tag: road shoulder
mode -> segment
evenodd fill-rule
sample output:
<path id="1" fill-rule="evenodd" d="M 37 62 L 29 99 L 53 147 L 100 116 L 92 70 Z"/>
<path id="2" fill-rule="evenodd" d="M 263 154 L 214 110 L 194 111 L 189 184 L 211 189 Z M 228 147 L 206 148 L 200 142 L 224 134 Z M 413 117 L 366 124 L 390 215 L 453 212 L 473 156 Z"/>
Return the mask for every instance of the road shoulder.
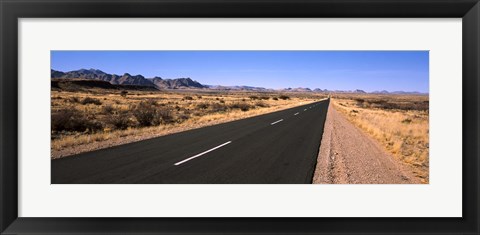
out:
<path id="1" fill-rule="evenodd" d="M 325 125 L 314 174 L 313 183 L 316 184 L 419 184 L 420 180 L 413 175 L 406 167 L 381 148 L 378 143 L 352 124 L 330 105 L 328 109 Z"/>

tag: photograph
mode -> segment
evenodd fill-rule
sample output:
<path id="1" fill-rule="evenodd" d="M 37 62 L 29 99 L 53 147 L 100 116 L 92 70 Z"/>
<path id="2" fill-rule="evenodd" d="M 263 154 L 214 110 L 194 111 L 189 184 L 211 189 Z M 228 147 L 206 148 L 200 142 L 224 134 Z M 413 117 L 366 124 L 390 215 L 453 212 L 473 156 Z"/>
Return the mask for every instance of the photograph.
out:
<path id="1" fill-rule="evenodd" d="M 84 0 L 0 0 L 1 24 L 0 95 L 0 179 L 0 234 L 322 234 L 479 234 L 480 112 L 480 0 L 419 0 L 404 1 L 388 0 L 360 1 L 342 0 L 194 1 L 147 0 L 98 1 Z"/>
<path id="2" fill-rule="evenodd" d="M 360 51 L 284 50 L 157 50 L 148 51 L 95 50 L 50 50 L 50 116 L 51 184 L 429 184 L 429 50 Z"/>

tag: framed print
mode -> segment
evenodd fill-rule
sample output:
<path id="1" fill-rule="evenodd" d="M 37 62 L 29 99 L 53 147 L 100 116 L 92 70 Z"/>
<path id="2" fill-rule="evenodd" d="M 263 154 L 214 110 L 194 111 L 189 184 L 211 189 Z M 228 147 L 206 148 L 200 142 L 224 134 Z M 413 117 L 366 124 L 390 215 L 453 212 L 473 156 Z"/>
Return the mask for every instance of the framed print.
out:
<path id="1" fill-rule="evenodd" d="M 348 234 L 373 233 L 399 234 L 446 233 L 478 234 L 478 108 L 479 6 L 477 1 L 304 1 L 136 1 L 2 1 L 1 117 L 1 234 L 46 233 L 253 233 L 283 233 Z"/>

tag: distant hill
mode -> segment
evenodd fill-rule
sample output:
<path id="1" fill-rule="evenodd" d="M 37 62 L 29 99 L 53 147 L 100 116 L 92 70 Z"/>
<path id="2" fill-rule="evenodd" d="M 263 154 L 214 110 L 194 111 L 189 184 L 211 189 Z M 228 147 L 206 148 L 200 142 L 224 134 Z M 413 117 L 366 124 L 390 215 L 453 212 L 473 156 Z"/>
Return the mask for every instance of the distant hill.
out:
<path id="1" fill-rule="evenodd" d="M 366 92 L 362 90 L 358 89 L 357 89 L 353 92 L 356 93 L 361 93 L 365 94 Z"/>
<path id="2" fill-rule="evenodd" d="M 156 77 L 149 79 L 141 75 L 132 75 L 128 73 L 122 74 L 124 75 L 109 74 L 97 69 L 83 69 L 72 71 L 66 72 L 58 71 L 51 69 L 51 79 L 73 79 L 96 80 L 105 81 L 115 85 L 129 85 L 142 86 L 153 87 L 159 89 L 177 89 L 200 88 L 204 88 L 204 86 L 198 82 L 194 81 L 189 78 L 165 79 L 165 80 L 159 77 Z"/>
<path id="3" fill-rule="evenodd" d="M 152 83 L 156 86 L 161 89 L 174 89 L 193 88 L 205 88 L 205 86 L 200 83 L 189 78 L 166 79 L 163 79 L 159 77 L 153 77 L 155 78 L 151 79 Z"/>
<path id="4" fill-rule="evenodd" d="M 319 88 L 316 88 L 312 91 L 315 92 L 328 92 L 328 90 L 327 89 L 323 90 Z"/>
<path id="5" fill-rule="evenodd" d="M 205 85 L 210 89 L 216 90 L 220 90 L 231 91 L 229 90 L 236 91 L 274 91 L 271 89 L 269 89 L 261 87 L 247 86 L 230 86 L 212 85 Z"/>
<path id="6" fill-rule="evenodd" d="M 409 91 L 411 92 L 403 91 L 395 91 L 391 92 L 384 90 L 380 91 L 374 91 L 369 93 L 374 94 L 389 94 L 406 95 L 424 95 L 429 93 L 423 93 L 415 91 Z"/>
<path id="7" fill-rule="evenodd" d="M 55 79 L 51 79 L 51 89 L 54 90 L 77 91 L 95 89 L 93 88 L 112 90 L 134 90 L 149 91 L 153 91 L 157 90 L 157 88 L 150 86 L 130 85 L 126 85 L 112 84 L 109 82 L 100 80 L 84 79 L 57 79 L 53 78 Z"/>
<path id="8" fill-rule="evenodd" d="M 381 90 L 383 91 L 374 91 L 370 93 L 377 94 L 387 94 L 391 93 L 385 90 Z"/>
<path id="9" fill-rule="evenodd" d="M 149 86 L 154 87 L 155 85 L 149 80 L 145 78 L 141 75 L 137 75 L 133 76 L 127 73 L 121 76 L 113 74 L 108 74 L 100 70 L 94 69 L 81 69 L 79 70 L 71 71 L 67 72 L 63 72 L 54 70 L 51 70 L 51 78 L 64 79 L 85 79 L 106 81 L 112 84 L 127 85 L 132 85 Z"/>
<path id="10" fill-rule="evenodd" d="M 294 92 L 309 92 L 313 91 L 309 88 L 305 88 L 300 87 L 296 88 L 286 88 L 281 91 Z"/>

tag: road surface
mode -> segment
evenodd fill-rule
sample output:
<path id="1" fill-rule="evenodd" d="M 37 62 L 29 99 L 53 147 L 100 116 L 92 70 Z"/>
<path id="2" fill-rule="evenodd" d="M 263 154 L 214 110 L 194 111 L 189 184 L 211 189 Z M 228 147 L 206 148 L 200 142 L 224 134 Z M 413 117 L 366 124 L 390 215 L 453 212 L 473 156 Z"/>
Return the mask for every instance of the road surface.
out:
<path id="1" fill-rule="evenodd" d="M 197 129 L 85 153 L 59 159 L 51 160 L 51 184 L 158 184 L 162 183 L 179 184 L 311 184 L 327 112 L 329 100 L 324 100 L 318 102 L 254 117 Z"/>

